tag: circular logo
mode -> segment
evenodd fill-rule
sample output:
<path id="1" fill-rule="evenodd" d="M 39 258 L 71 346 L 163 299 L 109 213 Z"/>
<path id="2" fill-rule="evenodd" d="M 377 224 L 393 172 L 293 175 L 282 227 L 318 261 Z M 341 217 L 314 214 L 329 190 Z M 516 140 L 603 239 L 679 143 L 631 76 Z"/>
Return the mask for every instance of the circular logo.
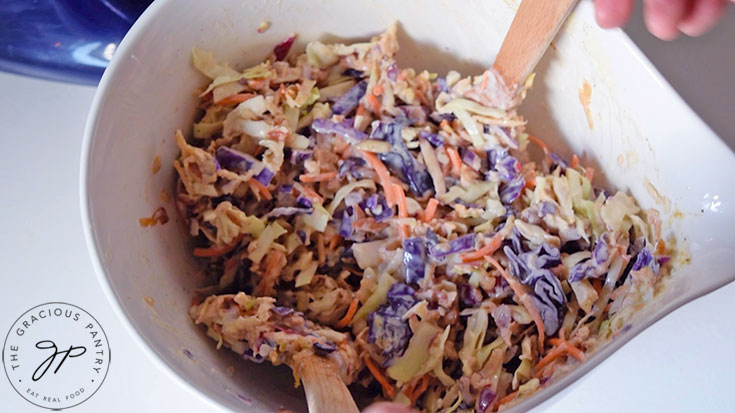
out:
<path id="1" fill-rule="evenodd" d="M 11 384 L 20 396 L 36 406 L 52 409 L 62 409 L 76 406 L 91 397 L 101 386 L 106 376 L 110 362 L 110 350 L 106 335 L 97 320 L 84 310 L 74 305 L 58 302 L 40 304 L 25 312 L 12 326 L 5 339 L 2 355 L 5 372 Z"/>

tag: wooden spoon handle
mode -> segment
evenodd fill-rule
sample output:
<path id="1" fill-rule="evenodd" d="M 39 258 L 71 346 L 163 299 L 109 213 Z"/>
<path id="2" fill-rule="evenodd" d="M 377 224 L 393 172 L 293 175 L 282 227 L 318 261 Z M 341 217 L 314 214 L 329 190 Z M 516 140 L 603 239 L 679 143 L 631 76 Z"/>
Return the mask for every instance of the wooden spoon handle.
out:
<path id="1" fill-rule="evenodd" d="M 577 2 L 577 0 L 522 0 L 494 63 L 493 67 L 502 77 L 511 90 L 524 83 L 536 65 L 561 26 Z"/>
<path id="2" fill-rule="evenodd" d="M 337 367 L 328 359 L 314 355 L 310 355 L 299 360 L 298 369 L 302 382 L 305 391 L 309 413 L 360 413 L 353 398 L 344 382 L 340 378 Z"/>

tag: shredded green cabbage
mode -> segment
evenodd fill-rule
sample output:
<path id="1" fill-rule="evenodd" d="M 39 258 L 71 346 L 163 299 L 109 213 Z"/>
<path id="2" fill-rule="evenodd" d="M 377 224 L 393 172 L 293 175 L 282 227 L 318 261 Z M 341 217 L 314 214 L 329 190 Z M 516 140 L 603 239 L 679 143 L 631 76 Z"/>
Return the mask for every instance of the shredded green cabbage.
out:
<path id="1" fill-rule="evenodd" d="M 304 223 L 314 229 L 315 231 L 322 232 L 325 230 L 328 223 L 331 218 L 331 214 L 319 204 L 314 204 L 314 208 L 312 213 L 304 216 Z"/>
<path id="2" fill-rule="evenodd" d="M 248 255 L 248 257 L 253 263 L 258 264 L 270 249 L 272 244 L 282 235 L 288 232 L 276 222 L 273 222 L 266 227 L 254 242 L 256 246 Z"/>
<path id="3" fill-rule="evenodd" d="M 352 324 L 362 319 L 379 308 L 387 299 L 387 295 L 389 288 L 397 281 L 387 273 L 381 273 L 378 277 L 377 285 L 374 291 L 355 314 L 350 324 Z"/>

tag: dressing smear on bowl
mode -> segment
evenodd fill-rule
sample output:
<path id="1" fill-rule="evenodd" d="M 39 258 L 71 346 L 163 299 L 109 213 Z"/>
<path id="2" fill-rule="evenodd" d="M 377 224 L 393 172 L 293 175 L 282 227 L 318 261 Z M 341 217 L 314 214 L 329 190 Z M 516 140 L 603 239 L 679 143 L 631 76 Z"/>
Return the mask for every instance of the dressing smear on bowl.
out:
<path id="1" fill-rule="evenodd" d="M 394 400 L 424 411 L 495 411 L 525 398 L 581 362 L 598 346 L 626 328 L 630 314 L 652 299 L 657 286 L 670 270 L 670 252 L 661 237 L 661 224 L 656 210 L 642 210 L 626 192 L 611 193 L 591 183 L 594 171 L 581 165 L 577 157 L 567 162 L 525 131 L 525 122 L 514 109 L 518 102 L 496 104 L 497 79 L 490 71 L 473 78 L 450 72 L 443 77 L 395 65 L 398 48 L 394 27 L 368 42 L 350 45 L 310 42 L 302 55 L 289 54 L 294 36 L 277 45 L 265 62 L 240 72 L 216 61 L 210 53 L 194 48 L 193 65 L 212 81 L 199 97 L 199 112 L 190 137 L 175 134 L 182 155 L 173 163 L 178 173 L 176 200 L 192 236 L 193 253 L 205 265 L 207 284 L 199 290 L 190 314 L 194 322 L 204 324 L 211 339 L 251 361 L 295 366 L 301 357 L 317 354 L 332 361 L 345 383 L 365 387 L 378 399 Z M 527 149 L 540 145 L 545 156 L 533 160 Z"/>

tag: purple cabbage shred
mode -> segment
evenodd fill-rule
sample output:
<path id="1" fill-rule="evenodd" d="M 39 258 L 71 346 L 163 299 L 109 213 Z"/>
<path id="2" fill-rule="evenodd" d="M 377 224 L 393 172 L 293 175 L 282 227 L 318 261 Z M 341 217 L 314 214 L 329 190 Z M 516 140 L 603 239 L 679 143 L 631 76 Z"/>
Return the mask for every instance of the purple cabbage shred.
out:
<path id="1" fill-rule="evenodd" d="M 414 237 L 412 238 L 408 238 L 403 241 L 403 247 L 404 251 L 403 256 L 403 260 L 405 271 L 405 279 L 407 283 L 416 283 L 424 278 L 425 274 L 426 257 L 426 250 L 424 240 L 420 237 Z"/>
<path id="2" fill-rule="evenodd" d="M 295 35 L 292 35 L 274 47 L 273 52 L 275 56 L 278 61 L 284 60 L 288 54 L 294 42 L 296 37 Z"/>
<path id="3" fill-rule="evenodd" d="M 347 124 L 334 122 L 330 120 L 321 118 L 323 119 L 317 119 L 313 121 L 311 127 L 316 133 L 327 134 L 333 134 L 338 135 L 353 143 L 361 141 L 367 138 L 366 134 L 358 130 Z"/>
<path id="4" fill-rule="evenodd" d="M 332 106 L 332 114 L 349 115 L 358 105 L 360 100 L 365 95 L 367 86 L 367 81 L 360 81 L 342 96 L 336 100 Z"/>
<path id="5" fill-rule="evenodd" d="M 401 283 L 395 283 L 389 290 L 387 296 L 387 302 L 368 316 L 368 327 L 367 342 L 372 343 L 382 350 L 385 360 L 383 367 L 389 365 L 393 359 L 402 355 L 412 334 L 407 320 L 401 318 L 416 302 L 414 290 L 408 285 Z"/>

